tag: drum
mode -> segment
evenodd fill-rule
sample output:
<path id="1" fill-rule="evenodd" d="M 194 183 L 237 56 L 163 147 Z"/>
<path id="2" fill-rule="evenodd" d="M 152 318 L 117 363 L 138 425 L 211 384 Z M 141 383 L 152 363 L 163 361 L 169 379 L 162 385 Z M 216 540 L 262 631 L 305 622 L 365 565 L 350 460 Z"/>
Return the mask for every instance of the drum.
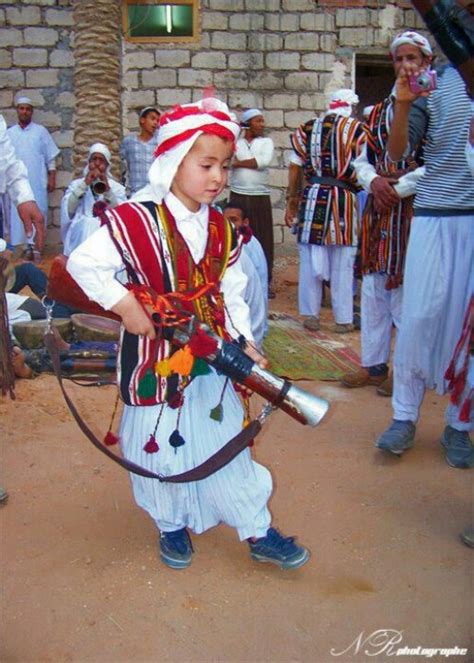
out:
<path id="1" fill-rule="evenodd" d="M 47 320 L 30 320 L 32 321 L 17 322 L 12 325 L 12 331 L 15 338 L 21 347 L 29 349 L 34 349 L 44 347 L 44 335 L 47 324 Z M 52 322 L 54 326 L 58 331 L 62 338 L 67 342 L 72 341 L 72 321 L 68 318 L 54 318 Z"/>
<path id="2" fill-rule="evenodd" d="M 88 314 L 79 313 L 71 316 L 72 323 L 75 335 L 77 341 L 95 341 L 118 342 L 120 333 L 120 323 L 109 318 Z"/>

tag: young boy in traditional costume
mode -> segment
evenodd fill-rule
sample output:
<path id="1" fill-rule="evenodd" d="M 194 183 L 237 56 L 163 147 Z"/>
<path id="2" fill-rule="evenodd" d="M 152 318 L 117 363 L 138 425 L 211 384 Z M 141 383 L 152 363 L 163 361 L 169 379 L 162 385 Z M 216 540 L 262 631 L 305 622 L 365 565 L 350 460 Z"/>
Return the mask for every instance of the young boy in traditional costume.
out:
<path id="1" fill-rule="evenodd" d="M 210 98 L 176 108 L 161 117 L 156 157 L 149 174 L 152 201 L 127 203 L 107 212 L 108 223 L 71 254 L 67 268 L 90 298 L 122 317 L 123 327 L 118 376 L 121 396 L 125 403 L 120 433 L 124 457 L 156 473 L 166 475 L 180 473 L 201 464 L 243 428 L 243 409 L 230 381 L 210 368 L 206 375 L 184 375 L 182 354 L 160 334 L 132 291 L 132 284 L 151 287 L 159 295 L 178 292 L 184 307 L 208 325 L 213 332 L 225 338 L 244 336 L 247 340 L 246 352 L 261 363 L 262 358 L 252 346 L 248 309 L 241 297 L 247 281 L 241 269 L 230 224 L 210 204 L 224 189 L 239 127 L 225 104 Z M 269 471 L 252 460 L 248 448 L 227 465 L 202 481 L 180 484 L 164 483 L 132 474 L 132 484 L 136 502 L 150 514 L 160 531 L 159 545 L 162 562 L 174 569 L 186 568 L 191 563 L 192 547 L 188 529 L 199 534 L 222 522 L 235 527 L 241 540 L 248 540 L 252 559 L 295 569 L 309 560 L 309 552 L 270 527 L 271 517 L 267 504 L 273 487 Z M 126 269 L 128 290 L 115 277 Z M 223 416 L 209 417 L 218 410 Z"/>

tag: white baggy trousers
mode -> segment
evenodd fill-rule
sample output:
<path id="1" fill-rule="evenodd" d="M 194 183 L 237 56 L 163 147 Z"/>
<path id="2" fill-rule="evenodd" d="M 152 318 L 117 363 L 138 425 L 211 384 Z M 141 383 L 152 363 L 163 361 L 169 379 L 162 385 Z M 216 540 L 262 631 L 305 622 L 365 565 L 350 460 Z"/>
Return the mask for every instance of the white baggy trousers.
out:
<path id="1" fill-rule="evenodd" d="M 347 246 L 324 246 L 305 244 L 299 244 L 300 263 L 299 268 L 299 286 L 298 290 L 299 308 L 300 315 L 319 317 L 321 306 L 323 280 L 329 280 L 331 285 L 331 300 L 333 312 L 336 323 L 341 324 L 349 324 L 353 322 L 353 270 L 357 247 Z"/>
<path id="2" fill-rule="evenodd" d="M 446 390 L 445 372 L 450 363 L 461 332 L 466 309 L 474 288 L 474 215 L 434 217 L 415 216 L 412 221 L 405 269 L 401 324 L 397 337 L 394 358 L 394 390 L 392 403 L 394 419 L 417 422 L 425 389 L 436 389 L 437 393 L 444 394 Z M 457 430 L 472 430 L 472 423 L 459 422 L 459 408 L 451 404 L 446 410 L 446 423 Z M 473 371 L 469 370 L 471 381 Z"/>

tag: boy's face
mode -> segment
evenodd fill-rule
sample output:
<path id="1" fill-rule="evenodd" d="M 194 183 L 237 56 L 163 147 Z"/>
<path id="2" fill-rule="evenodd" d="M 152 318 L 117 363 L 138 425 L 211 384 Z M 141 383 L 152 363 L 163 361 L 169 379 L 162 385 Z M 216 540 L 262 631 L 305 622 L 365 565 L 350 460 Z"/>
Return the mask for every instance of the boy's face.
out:
<path id="1" fill-rule="evenodd" d="M 233 151 L 233 146 L 231 142 L 211 134 L 203 134 L 197 139 L 192 148 L 181 163 L 171 186 L 171 190 L 176 196 L 189 210 L 194 212 L 198 211 L 201 204 L 211 204 L 220 194 L 226 186 L 229 166 Z"/>
<path id="2" fill-rule="evenodd" d="M 237 231 L 243 224 L 247 225 L 243 217 L 242 212 L 240 209 L 229 207 L 227 207 L 223 213 L 224 218 L 231 223 L 232 223 Z"/>
<path id="3" fill-rule="evenodd" d="M 150 111 L 143 117 L 139 119 L 139 123 L 141 128 L 147 133 L 153 135 L 158 127 L 160 117 L 159 114 L 154 111 Z"/>

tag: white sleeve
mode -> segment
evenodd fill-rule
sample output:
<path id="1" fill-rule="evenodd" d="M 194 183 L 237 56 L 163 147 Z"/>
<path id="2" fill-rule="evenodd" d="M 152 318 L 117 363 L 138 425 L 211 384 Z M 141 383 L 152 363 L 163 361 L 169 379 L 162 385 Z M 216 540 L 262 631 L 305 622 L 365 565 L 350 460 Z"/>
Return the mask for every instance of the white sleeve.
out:
<path id="1" fill-rule="evenodd" d="M 374 166 L 369 163 L 367 155 L 367 143 L 364 141 L 361 152 L 358 157 L 354 160 L 353 164 L 356 172 L 358 183 L 366 192 L 370 193 L 371 191 L 370 186 L 372 182 L 377 176 L 377 174 Z"/>
<path id="2" fill-rule="evenodd" d="M 403 175 L 393 187 L 398 195 L 402 198 L 407 197 L 416 193 L 416 187 L 419 180 L 424 176 L 426 172 L 426 168 L 423 166 L 415 169 Z"/>
<path id="3" fill-rule="evenodd" d="M 254 341 L 251 330 L 250 319 L 250 313 L 248 305 L 244 302 L 244 295 L 247 282 L 247 278 L 242 269 L 239 258 L 231 266 L 227 268 L 221 282 L 221 289 L 223 294 L 226 307 L 226 329 L 233 338 L 237 338 L 241 333 L 247 340 Z"/>
<path id="4" fill-rule="evenodd" d="M 292 152 L 289 158 L 289 163 L 292 163 L 300 167 L 304 167 L 304 162 L 302 158 L 297 154 L 294 152 Z"/>
<path id="5" fill-rule="evenodd" d="M 8 135 L 5 122 L 2 116 L 0 116 L 0 193 L 7 192 L 12 202 L 15 207 L 25 202 L 35 200 L 33 192 L 28 179 L 28 175 L 26 167 L 23 162 L 16 157 L 15 149 Z"/>
<path id="6" fill-rule="evenodd" d="M 108 311 L 127 294 L 128 290 L 117 280 L 116 275 L 124 267 L 121 256 L 109 234 L 109 230 L 104 226 L 99 229 L 91 235 L 72 252 L 67 263 L 67 270 L 91 300 L 95 301 Z"/>
<path id="7" fill-rule="evenodd" d="M 257 163 L 258 168 L 260 169 L 268 167 L 271 163 L 273 156 L 274 150 L 273 141 L 268 138 L 267 139 L 263 139 L 257 143 L 255 152 L 254 157 Z"/>

